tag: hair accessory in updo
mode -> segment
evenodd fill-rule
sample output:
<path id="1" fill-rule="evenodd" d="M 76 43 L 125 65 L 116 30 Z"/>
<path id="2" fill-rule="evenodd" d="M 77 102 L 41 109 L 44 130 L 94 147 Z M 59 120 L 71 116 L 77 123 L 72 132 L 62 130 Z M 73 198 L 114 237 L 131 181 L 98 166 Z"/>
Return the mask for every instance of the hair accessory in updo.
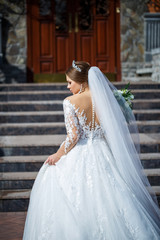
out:
<path id="1" fill-rule="evenodd" d="M 77 71 L 81 72 L 81 69 L 76 65 L 75 60 L 73 60 L 72 65 L 72 67 L 76 69 Z"/>

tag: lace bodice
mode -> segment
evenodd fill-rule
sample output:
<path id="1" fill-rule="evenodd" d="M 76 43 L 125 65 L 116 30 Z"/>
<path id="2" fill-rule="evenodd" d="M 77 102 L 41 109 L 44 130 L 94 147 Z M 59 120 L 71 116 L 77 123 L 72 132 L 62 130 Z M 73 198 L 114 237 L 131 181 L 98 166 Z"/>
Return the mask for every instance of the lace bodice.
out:
<path id="1" fill-rule="evenodd" d="M 59 152 L 61 151 L 61 156 L 63 152 L 65 154 L 73 148 L 80 139 L 84 139 L 93 138 L 91 139 L 99 138 L 103 138 L 104 134 L 102 129 L 98 121 L 95 120 L 94 127 L 94 129 L 92 129 L 92 104 L 86 103 L 87 106 L 82 109 L 82 107 L 77 105 L 76 103 L 71 102 L 69 98 L 66 98 L 63 102 L 64 115 L 65 119 L 65 124 L 67 132 L 67 136 L 65 140 L 61 145 Z"/>
<path id="2" fill-rule="evenodd" d="M 71 112 L 74 119 L 74 123 L 77 130 L 78 138 L 79 139 L 83 139 L 92 137 L 94 138 L 99 137 L 103 137 L 103 132 L 101 127 L 96 121 L 95 123 L 95 127 L 93 133 L 90 131 L 92 131 L 91 127 L 92 123 L 90 120 L 88 124 L 88 118 L 87 120 L 86 114 L 84 110 L 80 111 L 80 107 L 76 108 L 75 104 L 73 104 L 68 100 L 66 99 L 64 102 L 65 121 L 67 131 L 71 133 L 71 135 L 75 133 L 70 129 L 72 128 L 70 118 L 71 120 Z M 93 134 L 92 136 L 90 135 Z"/>

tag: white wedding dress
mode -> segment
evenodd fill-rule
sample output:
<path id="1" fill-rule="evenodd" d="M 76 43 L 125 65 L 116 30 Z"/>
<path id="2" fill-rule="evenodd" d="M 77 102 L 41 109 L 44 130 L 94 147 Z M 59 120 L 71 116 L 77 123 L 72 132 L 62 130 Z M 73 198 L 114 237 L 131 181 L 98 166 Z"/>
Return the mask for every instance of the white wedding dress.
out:
<path id="1" fill-rule="evenodd" d="M 65 122 L 68 134 L 66 139 L 61 146 L 65 152 L 58 162 L 54 165 L 43 164 L 37 176 L 31 192 L 30 201 L 24 231 L 23 240 L 127 240 L 131 239 L 146 240 L 160 240 L 160 229 L 156 221 L 154 221 L 142 204 L 140 200 L 132 191 L 124 180 L 117 167 L 115 160 L 108 144 L 104 136 L 103 130 L 96 118 L 93 119 L 92 112 L 88 110 L 92 108 L 92 102 L 86 104 L 83 109 L 71 101 L 74 97 L 65 99 L 63 103 L 65 116 Z M 80 98 L 76 101 L 84 105 Z M 94 130 L 92 126 L 94 120 Z"/>
<path id="2" fill-rule="evenodd" d="M 143 174 L 138 154 L 132 141 L 122 112 L 105 78 L 97 67 L 92 67 L 89 71 L 89 84 L 92 94 L 92 98 L 86 91 L 80 94 L 74 95 L 64 100 L 63 104 L 67 134 L 66 140 L 62 143 L 58 151 L 63 155 L 58 162 L 54 165 L 43 164 L 37 176 L 31 192 L 30 201 L 24 231 L 23 240 L 130 240 L 160 240 L 160 210 L 152 198 L 147 189 L 149 185 L 147 178 Z"/>

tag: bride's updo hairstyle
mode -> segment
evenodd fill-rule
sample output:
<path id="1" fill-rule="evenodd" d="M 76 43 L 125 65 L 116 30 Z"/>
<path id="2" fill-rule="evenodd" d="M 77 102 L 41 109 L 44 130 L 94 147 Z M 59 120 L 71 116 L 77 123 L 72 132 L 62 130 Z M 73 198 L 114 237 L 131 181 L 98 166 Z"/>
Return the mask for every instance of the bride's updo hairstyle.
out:
<path id="1" fill-rule="evenodd" d="M 82 83 L 87 82 L 88 84 L 88 71 L 90 68 L 90 64 L 86 62 L 82 61 L 73 61 L 72 66 L 68 68 L 68 69 L 65 74 L 72 80 L 78 83 Z"/>

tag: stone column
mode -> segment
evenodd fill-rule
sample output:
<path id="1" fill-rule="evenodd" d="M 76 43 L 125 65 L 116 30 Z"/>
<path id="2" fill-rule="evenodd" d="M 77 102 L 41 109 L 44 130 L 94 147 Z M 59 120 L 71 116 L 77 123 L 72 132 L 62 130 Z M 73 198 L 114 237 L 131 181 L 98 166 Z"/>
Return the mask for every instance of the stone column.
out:
<path id="1" fill-rule="evenodd" d="M 152 80 L 160 83 L 160 48 L 155 48 L 157 49 L 153 49 L 151 53 L 152 53 Z"/>
<path id="2" fill-rule="evenodd" d="M 146 62 L 150 62 L 152 59 L 152 49 L 160 48 L 160 13 L 146 13 L 144 14 L 145 26 L 145 60 Z"/>
<path id="3" fill-rule="evenodd" d="M 2 21 L 2 14 L 0 14 L 0 64 L 2 64 L 2 59 L 3 55 L 2 50 L 2 25 L 1 27 Z"/>

